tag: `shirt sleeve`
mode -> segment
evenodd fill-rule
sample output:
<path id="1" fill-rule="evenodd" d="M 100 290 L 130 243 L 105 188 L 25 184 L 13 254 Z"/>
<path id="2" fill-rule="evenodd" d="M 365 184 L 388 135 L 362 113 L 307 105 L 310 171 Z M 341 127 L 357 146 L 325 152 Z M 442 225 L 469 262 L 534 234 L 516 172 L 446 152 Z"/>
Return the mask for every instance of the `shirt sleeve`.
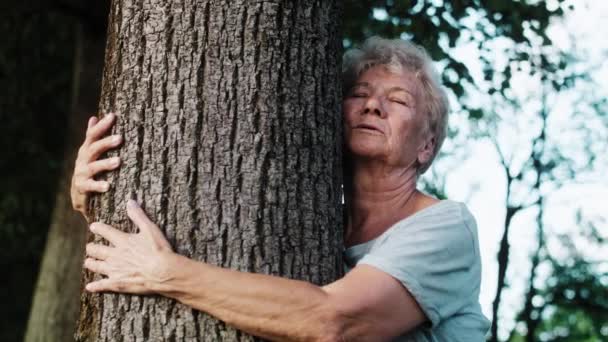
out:
<path id="1" fill-rule="evenodd" d="M 440 210 L 431 210 L 401 222 L 391 228 L 389 232 L 376 242 L 367 254 L 360 259 L 357 265 L 367 264 L 387 273 L 401 282 L 416 300 L 431 323 L 431 327 L 437 326 L 442 320 L 455 314 L 470 303 L 477 300 L 480 278 L 480 264 L 475 220 L 463 204 L 452 202 L 442 206 Z"/>

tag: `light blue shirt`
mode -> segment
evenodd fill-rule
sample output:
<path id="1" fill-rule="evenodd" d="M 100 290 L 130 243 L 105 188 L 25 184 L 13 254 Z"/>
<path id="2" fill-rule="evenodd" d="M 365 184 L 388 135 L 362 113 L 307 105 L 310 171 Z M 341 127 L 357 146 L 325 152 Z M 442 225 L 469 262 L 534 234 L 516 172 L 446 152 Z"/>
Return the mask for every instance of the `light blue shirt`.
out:
<path id="1" fill-rule="evenodd" d="M 416 300 L 429 320 L 428 323 L 394 340 L 400 342 L 410 341 L 421 342 L 431 341 L 450 342 L 455 341 L 470 342 L 485 341 L 485 336 L 490 324 L 481 311 L 479 300 L 481 273 L 481 265 L 476 223 L 474 218 L 464 204 L 447 200 L 443 200 L 408 217 L 397 223 L 375 239 L 349 248 L 345 252 L 345 259 L 348 265 L 370 265 L 387 273 L 401 282 Z"/>

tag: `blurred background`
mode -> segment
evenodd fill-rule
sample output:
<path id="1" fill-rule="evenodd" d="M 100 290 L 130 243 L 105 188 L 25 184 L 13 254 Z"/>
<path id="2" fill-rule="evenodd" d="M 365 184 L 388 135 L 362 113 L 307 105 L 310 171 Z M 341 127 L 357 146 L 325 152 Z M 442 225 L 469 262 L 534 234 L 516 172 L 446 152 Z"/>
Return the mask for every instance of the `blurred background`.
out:
<path id="1" fill-rule="evenodd" d="M 343 47 L 354 47 L 371 34 L 410 39 L 425 47 L 436 61 L 445 85 L 450 89 L 451 112 L 449 137 L 438 160 L 421 182 L 429 193 L 467 203 L 477 218 L 484 271 L 480 300 L 485 314 L 495 323 L 487 338 L 492 341 L 608 341 L 608 199 L 608 153 L 608 45 L 605 24 L 608 20 L 608 2 L 597 1 L 403 0 L 364 1 L 346 0 L 343 6 Z M 75 152 L 84 131 L 86 116 L 96 111 L 102 67 L 109 2 L 76 0 L 4 1 L 0 5 L 0 232 L 0 265 L 4 287 L 0 293 L 0 341 L 23 341 L 35 292 L 44 287 L 44 276 L 36 286 L 44 254 L 51 254 L 46 237 L 62 242 L 81 238 L 70 227 L 52 235 L 53 227 L 64 227 L 69 204 L 65 195 Z M 41 304 L 62 296 L 79 296 L 60 286 L 37 296 Z"/>

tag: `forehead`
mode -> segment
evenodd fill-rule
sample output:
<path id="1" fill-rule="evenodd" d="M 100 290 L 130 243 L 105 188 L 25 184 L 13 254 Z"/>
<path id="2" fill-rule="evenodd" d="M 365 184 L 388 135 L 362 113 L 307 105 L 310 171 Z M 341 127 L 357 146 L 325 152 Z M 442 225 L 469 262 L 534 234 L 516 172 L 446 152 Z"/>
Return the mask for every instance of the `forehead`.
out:
<path id="1" fill-rule="evenodd" d="M 355 86 L 363 84 L 375 88 L 384 88 L 388 89 L 393 88 L 401 88 L 413 94 L 417 94 L 418 85 L 418 81 L 414 73 L 406 69 L 396 70 L 392 70 L 387 67 L 388 66 L 378 65 L 370 68 L 361 73 L 355 82 Z"/>

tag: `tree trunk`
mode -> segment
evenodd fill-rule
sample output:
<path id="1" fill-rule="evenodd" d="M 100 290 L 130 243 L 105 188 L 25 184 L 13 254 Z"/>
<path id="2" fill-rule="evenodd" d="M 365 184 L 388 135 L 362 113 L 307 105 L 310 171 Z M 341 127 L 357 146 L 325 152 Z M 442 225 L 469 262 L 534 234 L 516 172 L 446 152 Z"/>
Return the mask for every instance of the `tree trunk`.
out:
<path id="1" fill-rule="evenodd" d="M 115 111 L 119 114 L 115 131 L 125 137 L 125 145 L 116 152 L 124 161 L 120 171 L 107 175 L 114 188 L 105 195 L 92 198 L 92 217 L 127 231 L 134 230 L 125 213 L 126 199 L 136 198 L 155 222 L 163 229 L 176 252 L 201 261 L 238 270 L 277 275 L 324 284 L 342 275 L 341 160 L 341 131 L 339 65 L 341 52 L 337 21 L 338 11 L 336 1 L 219 1 L 185 0 L 180 2 L 116 0 L 112 3 L 100 111 Z M 254 340 L 208 316 L 165 298 L 111 294 L 95 295 L 83 293 L 77 339 L 91 341 L 249 341 Z"/>
<path id="2" fill-rule="evenodd" d="M 83 29 L 83 25 L 77 25 L 75 47 L 73 90 L 65 158 L 62 167 L 62 174 L 59 185 L 44 253 L 36 286 L 25 338 L 25 342 L 44 341 L 67 341 L 72 340 L 78 316 L 80 285 L 83 255 L 87 229 L 86 222 L 81 215 L 72 209 L 70 197 L 70 183 L 77 149 L 83 140 L 87 119 L 94 111 L 99 98 L 99 86 L 103 64 L 104 38 L 100 36 Z"/>

